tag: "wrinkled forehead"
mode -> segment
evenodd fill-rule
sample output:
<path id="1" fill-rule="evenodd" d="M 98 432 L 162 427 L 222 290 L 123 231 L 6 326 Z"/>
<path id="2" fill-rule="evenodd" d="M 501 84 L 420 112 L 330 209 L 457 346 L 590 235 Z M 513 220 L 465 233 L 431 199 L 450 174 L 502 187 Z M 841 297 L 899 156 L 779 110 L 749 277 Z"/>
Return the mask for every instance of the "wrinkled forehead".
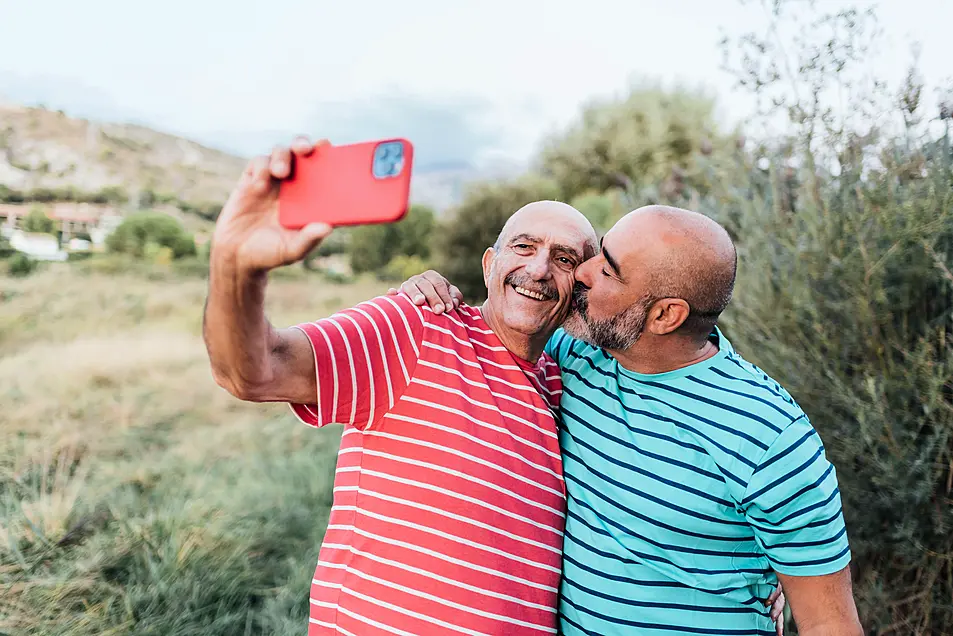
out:
<path id="1" fill-rule="evenodd" d="M 596 248 L 595 233 L 590 223 L 581 213 L 567 206 L 554 206 L 538 205 L 521 209 L 508 220 L 501 235 L 501 243 L 508 244 L 519 238 L 541 245 L 558 246 L 572 249 L 582 259 L 590 257 Z"/>

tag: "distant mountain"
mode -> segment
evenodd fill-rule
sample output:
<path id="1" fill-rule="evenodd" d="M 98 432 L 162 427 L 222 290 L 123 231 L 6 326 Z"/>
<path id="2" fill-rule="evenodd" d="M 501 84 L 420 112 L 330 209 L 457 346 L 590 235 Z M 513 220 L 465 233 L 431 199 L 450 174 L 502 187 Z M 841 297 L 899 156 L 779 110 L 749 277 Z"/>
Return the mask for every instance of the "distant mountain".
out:
<path id="1" fill-rule="evenodd" d="M 135 203 L 143 195 L 189 208 L 212 208 L 223 203 L 247 162 L 247 158 L 228 152 L 227 145 L 211 140 L 206 144 L 135 124 L 100 123 L 96 121 L 68 116 L 62 112 L 0 101 L 0 189 L 21 193 L 54 190 L 61 199 L 64 192 L 86 195 L 109 190 L 114 198 L 118 192 Z M 461 200 L 467 183 L 477 179 L 494 178 L 517 172 L 517 166 L 501 165 L 490 171 L 478 169 L 467 162 L 450 160 L 415 164 L 411 190 L 411 202 L 427 204 L 442 214 Z M 274 135 L 263 132 L 260 136 L 264 140 Z M 270 148 L 273 141 L 262 147 Z"/>
<path id="2" fill-rule="evenodd" d="M 101 124 L 36 107 L 26 107 L 8 103 L 0 105 L 0 185 L 19 192 L 46 190 L 94 193 L 108 189 L 125 191 L 131 197 L 149 189 L 157 195 L 195 204 L 224 201 L 246 163 L 243 159 L 202 145 L 196 142 L 132 124 Z"/>

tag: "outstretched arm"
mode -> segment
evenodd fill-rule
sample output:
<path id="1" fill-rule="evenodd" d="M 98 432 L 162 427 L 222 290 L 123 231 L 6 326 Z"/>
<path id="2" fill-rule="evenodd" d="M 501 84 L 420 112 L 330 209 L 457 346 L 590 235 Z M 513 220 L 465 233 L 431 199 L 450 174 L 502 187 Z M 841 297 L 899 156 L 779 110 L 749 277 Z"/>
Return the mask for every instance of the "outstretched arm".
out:
<path id="1" fill-rule="evenodd" d="M 276 329 L 269 322 L 263 310 L 268 271 L 303 259 L 332 229 L 324 224 L 313 224 L 296 231 L 285 228 L 278 221 L 278 192 L 281 181 L 290 175 L 294 157 L 310 154 L 316 147 L 300 137 L 291 148 L 276 148 L 271 155 L 256 158 L 248 166 L 217 220 L 210 255 L 209 287 L 203 319 L 203 334 L 215 381 L 238 398 L 255 402 L 274 401 L 308 402 L 315 400 L 316 382 L 313 353 L 307 337 L 297 329 Z"/>
<path id="2" fill-rule="evenodd" d="M 441 314 L 445 310 L 450 311 L 459 306 L 463 300 L 463 296 L 460 290 L 439 273 L 433 270 L 429 270 L 421 274 L 413 276 L 403 283 L 399 289 L 390 288 L 388 294 L 395 295 L 402 291 L 418 306 L 428 304 L 435 314 Z"/>

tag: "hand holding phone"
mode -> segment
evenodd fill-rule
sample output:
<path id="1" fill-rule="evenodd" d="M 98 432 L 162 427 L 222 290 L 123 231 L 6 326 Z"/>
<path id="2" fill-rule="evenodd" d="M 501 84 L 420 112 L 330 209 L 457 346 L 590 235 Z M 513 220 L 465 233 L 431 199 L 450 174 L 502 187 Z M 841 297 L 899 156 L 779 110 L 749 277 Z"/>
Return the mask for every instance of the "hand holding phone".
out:
<path id="1" fill-rule="evenodd" d="M 334 226 L 395 222 L 403 218 L 408 209 L 413 153 L 413 146 L 408 140 L 397 138 L 337 146 L 323 145 L 307 156 L 296 156 L 294 168 L 290 177 L 281 183 L 279 194 L 279 219 L 282 226 L 291 229 L 298 229 L 313 223 L 323 223 Z"/>
<path id="2" fill-rule="evenodd" d="M 269 156 L 260 156 L 250 161 L 217 218 L 211 244 L 210 258 L 213 270 L 226 270 L 247 273 L 259 273 L 296 262 L 303 258 L 331 232 L 331 226 L 321 223 L 311 223 L 295 229 L 283 227 L 279 221 L 278 196 L 281 183 L 290 176 L 294 163 L 319 151 L 328 142 L 311 143 L 306 137 L 299 137 L 288 147 L 275 148 Z"/>

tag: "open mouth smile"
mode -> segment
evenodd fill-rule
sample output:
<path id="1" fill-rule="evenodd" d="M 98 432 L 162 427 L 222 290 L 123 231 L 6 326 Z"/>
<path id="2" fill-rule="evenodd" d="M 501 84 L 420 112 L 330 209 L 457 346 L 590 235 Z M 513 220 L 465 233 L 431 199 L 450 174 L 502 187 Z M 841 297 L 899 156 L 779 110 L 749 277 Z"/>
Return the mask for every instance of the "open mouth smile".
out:
<path id="1" fill-rule="evenodd" d="M 542 294 L 532 291 L 517 285 L 513 287 L 516 292 L 521 295 L 535 300 L 542 301 L 548 300 L 548 298 Z"/>

